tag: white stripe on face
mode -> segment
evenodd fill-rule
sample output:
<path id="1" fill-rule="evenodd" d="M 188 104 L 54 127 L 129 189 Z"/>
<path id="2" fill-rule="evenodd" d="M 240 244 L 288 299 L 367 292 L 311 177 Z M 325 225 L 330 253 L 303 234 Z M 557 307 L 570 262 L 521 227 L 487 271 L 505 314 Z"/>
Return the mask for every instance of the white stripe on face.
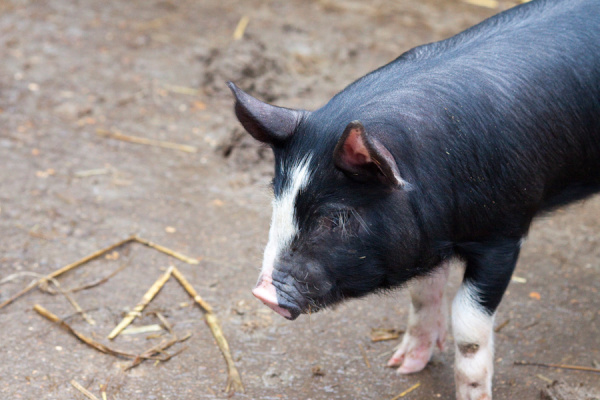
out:
<path id="1" fill-rule="evenodd" d="M 281 195 L 273 199 L 273 211 L 268 243 L 265 249 L 261 274 L 259 278 L 259 283 L 265 278 L 271 280 L 275 260 L 281 254 L 282 250 L 288 247 L 293 239 L 298 234 L 298 226 L 295 213 L 295 205 L 298 194 L 308 184 L 310 177 L 309 165 L 312 156 L 308 155 L 290 168 L 289 179 L 285 188 Z"/>

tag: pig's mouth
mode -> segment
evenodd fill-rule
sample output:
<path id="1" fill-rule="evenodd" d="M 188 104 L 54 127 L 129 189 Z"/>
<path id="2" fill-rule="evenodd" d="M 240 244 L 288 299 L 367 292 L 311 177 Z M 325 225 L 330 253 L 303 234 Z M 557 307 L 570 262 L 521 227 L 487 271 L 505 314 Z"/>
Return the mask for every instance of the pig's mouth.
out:
<path id="1" fill-rule="evenodd" d="M 253 295 L 256 297 L 278 314 L 289 320 L 295 320 L 303 311 L 302 304 L 307 302 L 303 299 L 297 299 L 293 296 L 290 293 L 277 286 L 286 286 L 283 284 L 279 284 L 269 277 L 265 276 L 261 276 L 257 285 L 252 291 Z"/>

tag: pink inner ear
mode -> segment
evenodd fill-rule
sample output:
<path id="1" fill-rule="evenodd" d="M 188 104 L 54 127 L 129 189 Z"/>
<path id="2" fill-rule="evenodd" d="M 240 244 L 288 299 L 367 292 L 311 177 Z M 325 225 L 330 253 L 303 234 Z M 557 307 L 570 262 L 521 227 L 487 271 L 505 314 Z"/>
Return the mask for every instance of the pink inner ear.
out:
<path id="1" fill-rule="evenodd" d="M 352 165 L 358 166 L 366 164 L 372 162 L 371 157 L 367 148 L 364 143 L 363 138 L 361 134 L 361 129 L 357 128 L 353 128 L 350 132 L 343 146 L 344 152 L 344 157 L 346 162 Z"/>

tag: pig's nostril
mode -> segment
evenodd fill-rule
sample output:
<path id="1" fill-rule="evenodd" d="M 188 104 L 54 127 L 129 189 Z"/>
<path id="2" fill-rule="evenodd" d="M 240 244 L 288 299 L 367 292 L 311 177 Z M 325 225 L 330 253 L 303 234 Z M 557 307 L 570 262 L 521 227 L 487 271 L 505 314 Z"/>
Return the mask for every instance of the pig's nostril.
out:
<path id="1" fill-rule="evenodd" d="M 252 294 L 264 303 L 268 305 L 278 305 L 276 294 L 274 287 L 267 287 L 261 284 L 252 290 Z"/>
<path id="2" fill-rule="evenodd" d="M 286 318 L 291 319 L 292 315 L 290 311 L 280 306 L 278 302 L 276 293 L 274 285 L 264 285 L 260 284 L 252 290 L 253 295 L 276 312 Z"/>

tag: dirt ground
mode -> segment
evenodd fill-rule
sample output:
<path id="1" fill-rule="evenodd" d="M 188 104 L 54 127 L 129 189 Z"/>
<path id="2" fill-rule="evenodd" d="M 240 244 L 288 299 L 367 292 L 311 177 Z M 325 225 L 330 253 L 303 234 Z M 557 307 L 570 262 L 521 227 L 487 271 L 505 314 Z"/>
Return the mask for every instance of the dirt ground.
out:
<path id="1" fill-rule="evenodd" d="M 409 304 L 406 291 L 346 303 L 340 307 L 289 323 L 251 297 L 267 235 L 270 213 L 268 185 L 271 172 L 271 154 L 244 136 L 232 113 L 232 99 L 223 82 L 230 79 L 260 98 L 288 107 L 317 108 L 350 82 L 416 45 L 445 38 L 513 4 L 503 0 L 495 10 L 455 0 L 410 0 L 361 2 L 357 0 L 283 1 L 182 0 L 176 1 L 0 0 L 0 298 L 0 303 L 29 283 L 34 275 L 48 273 L 134 233 L 201 260 L 191 266 L 139 245 L 128 245 L 59 279 L 65 289 L 92 281 L 125 264 L 125 269 L 105 284 L 73 294 L 97 325 L 87 325 L 63 297 L 35 291 L 0 311 L 0 399 L 84 399 L 69 382 L 74 379 L 100 398 L 100 385 L 108 384 L 107 399 L 225 399 L 226 366 L 200 312 L 176 283 L 170 281 L 134 325 L 158 324 L 154 311 L 161 311 L 181 334 L 192 331 L 187 350 L 165 363 L 146 362 L 126 373 L 122 369 L 129 361 L 95 352 L 31 310 L 39 302 L 83 332 L 109 345 L 106 335 L 170 264 L 175 263 L 216 311 L 247 390 L 234 399 L 388 399 L 419 382 L 420 386 L 405 399 L 453 398 L 452 351 L 436 355 L 424 372 L 402 377 L 384 366 L 398 340 L 372 343 L 369 332 L 376 327 L 404 329 Z M 595 198 L 537 220 L 524 247 L 515 275 L 498 313 L 496 324 L 506 323 L 496 336 L 495 399 L 536 399 L 548 380 L 557 380 L 599 391 L 599 374 L 512 364 L 519 360 L 591 366 L 600 362 L 600 199 Z M 99 129 L 196 146 L 195 153 L 129 143 L 97 135 Z M 119 336 L 111 346 L 136 352 L 160 341 L 143 334 Z M 232 41 L 232 33 L 243 15 L 250 18 L 243 40 Z M 453 273 L 449 294 L 455 291 L 461 275 L 458 266 Z"/>

